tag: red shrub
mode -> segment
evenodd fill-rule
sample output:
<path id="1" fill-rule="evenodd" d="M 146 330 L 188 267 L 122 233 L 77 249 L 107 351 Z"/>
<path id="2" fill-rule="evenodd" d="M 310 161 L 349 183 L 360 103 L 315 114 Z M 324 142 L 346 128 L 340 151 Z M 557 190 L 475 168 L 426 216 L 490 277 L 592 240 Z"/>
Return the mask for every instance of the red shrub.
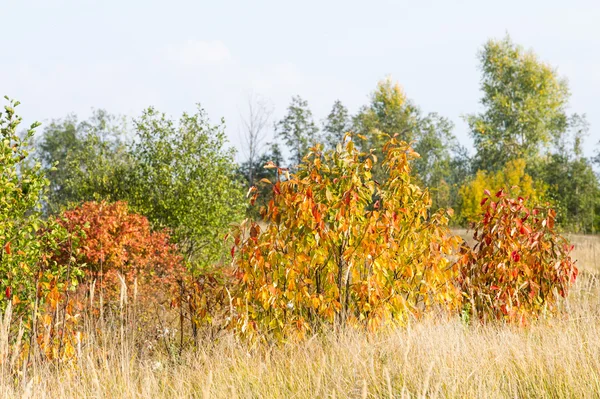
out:
<path id="1" fill-rule="evenodd" d="M 465 248 L 459 262 L 461 269 L 460 281 L 464 295 L 467 300 L 465 310 L 481 319 L 501 319 L 523 323 L 529 319 L 544 313 L 555 311 L 558 297 L 566 297 L 569 288 L 575 281 L 578 271 L 569 254 L 573 247 L 555 229 L 555 210 L 544 207 L 535 207 L 531 209 L 526 206 L 526 200 L 520 197 L 516 199 L 507 198 L 502 190 L 492 196 L 486 189 L 486 194 L 481 203 L 483 213 L 482 218 L 475 226 L 474 239 L 476 243 L 472 249 Z"/>

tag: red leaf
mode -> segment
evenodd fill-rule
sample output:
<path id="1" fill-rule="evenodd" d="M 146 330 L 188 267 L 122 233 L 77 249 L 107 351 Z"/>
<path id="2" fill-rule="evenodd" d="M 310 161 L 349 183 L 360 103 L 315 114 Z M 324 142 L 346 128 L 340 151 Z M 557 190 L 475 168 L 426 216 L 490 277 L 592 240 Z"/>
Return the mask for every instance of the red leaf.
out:
<path id="1" fill-rule="evenodd" d="M 489 190 L 487 189 L 485 189 L 484 192 L 485 195 L 490 196 L 491 194 Z"/>
<path id="2" fill-rule="evenodd" d="M 235 247 L 234 245 L 231 249 L 231 257 L 233 258 L 235 254 Z"/>
<path id="3" fill-rule="evenodd" d="M 531 230 L 528 226 L 524 225 L 522 227 L 521 225 L 520 232 L 521 234 L 526 235 L 531 233 Z"/>
<path id="4" fill-rule="evenodd" d="M 494 195 L 499 198 L 506 196 L 505 195 L 503 191 L 503 189 L 500 190 Z"/>
<path id="5" fill-rule="evenodd" d="M 519 253 L 517 251 L 513 251 L 511 254 L 511 257 L 514 262 L 519 262 L 521 258 Z"/>
<path id="6" fill-rule="evenodd" d="M 482 206 L 487 202 L 488 198 L 489 197 L 485 197 L 481 200 L 480 205 L 481 206 Z"/>
<path id="7" fill-rule="evenodd" d="M 11 254 L 11 246 L 10 242 L 7 242 L 4 247 L 5 252 L 9 255 Z"/>
<path id="8" fill-rule="evenodd" d="M 10 286 L 9 286 L 7 287 L 6 287 L 5 291 L 5 295 L 7 299 L 11 299 L 12 294 L 12 290 Z"/>
<path id="9" fill-rule="evenodd" d="M 500 287 L 496 285 L 492 285 L 489 287 L 493 290 L 499 290 L 500 288 Z"/>

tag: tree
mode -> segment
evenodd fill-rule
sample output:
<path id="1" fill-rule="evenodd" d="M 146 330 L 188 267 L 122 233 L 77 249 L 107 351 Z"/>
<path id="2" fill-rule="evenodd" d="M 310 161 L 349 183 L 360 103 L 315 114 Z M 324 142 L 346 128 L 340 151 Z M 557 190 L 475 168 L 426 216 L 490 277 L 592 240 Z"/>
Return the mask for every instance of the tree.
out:
<path id="1" fill-rule="evenodd" d="M 478 169 L 493 171 L 499 170 L 508 160 L 523 159 L 529 166 L 533 166 L 538 160 L 542 149 L 566 130 L 567 118 L 565 111 L 569 95 L 569 91 L 565 80 L 557 76 L 556 71 L 549 65 L 540 61 L 534 53 L 514 44 L 508 36 L 501 40 L 489 40 L 479 55 L 483 74 L 481 82 L 483 113 L 466 116 L 477 153 L 476 162 Z"/>
<path id="2" fill-rule="evenodd" d="M 349 116 L 348 109 L 344 106 L 340 100 L 336 100 L 329 114 L 323 123 L 323 130 L 325 134 L 325 141 L 327 148 L 332 149 L 336 147 L 338 143 L 343 143 L 344 135 L 351 130 L 351 121 Z"/>
<path id="3" fill-rule="evenodd" d="M 223 238 L 231 223 L 241 219 L 244 211 L 243 189 L 235 174 L 237 169 L 233 159 L 234 151 L 225 147 L 226 141 L 223 124 L 212 125 L 204 111 L 199 107 L 195 114 L 184 113 L 177 123 L 150 107 L 134 123 L 136 138 L 131 149 L 131 156 L 135 164 L 128 181 L 129 189 L 126 198 L 134 210 L 148 217 L 156 227 L 170 229 L 186 261 L 196 269 L 211 265 L 220 260 L 223 253 Z"/>
<path id="4" fill-rule="evenodd" d="M 247 105 L 248 113 L 246 117 L 242 117 L 242 123 L 244 131 L 244 139 L 246 143 L 245 149 L 246 153 L 246 160 L 244 169 L 249 186 L 255 185 L 256 179 L 255 173 L 260 167 L 262 152 L 265 145 L 266 135 L 266 130 L 272 114 L 272 110 L 263 99 L 254 95 L 250 95 L 247 100 Z"/>
<path id="5" fill-rule="evenodd" d="M 474 178 L 461 186 L 459 191 L 460 201 L 460 212 L 459 217 L 462 222 L 475 222 L 481 219 L 481 203 L 485 196 L 485 191 L 488 190 L 495 192 L 506 187 L 507 194 L 516 197 L 523 197 L 528 198 L 534 203 L 541 203 L 546 195 L 547 187 L 543 182 L 535 181 L 530 175 L 526 173 L 526 165 L 523 159 L 508 161 L 502 170 L 494 172 L 478 171 Z"/>
<path id="6" fill-rule="evenodd" d="M 50 181 L 50 187 L 47 211 L 54 213 L 71 204 L 87 201 L 105 199 L 115 201 L 123 198 L 128 170 L 133 168 L 127 146 L 127 131 L 124 119 L 109 114 L 103 110 L 95 110 L 91 118 L 80 123 L 75 116 L 69 116 L 61 120 L 54 120 L 45 128 L 37 149 L 46 173 Z"/>
<path id="7" fill-rule="evenodd" d="M 452 192 L 456 191 L 451 185 L 453 177 L 452 151 L 458 148 L 458 144 L 452 132 L 454 125 L 447 119 L 436 114 L 432 113 L 423 118 L 420 118 L 417 124 L 417 130 L 419 139 L 415 144 L 415 150 L 420 156 L 413 162 L 416 175 L 421 184 L 429 189 L 432 197 L 432 209 L 446 208 L 454 206 Z"/>
<path id="8" fill-rule="evenodd" d="M 360 135 L 365 137 L 360 143 L 363 153 L 373 149 L 376 153 L 381 154 L 382 148 L 387 139 L 385 134 L 392 136 L 397 135 L 398 138 L 407 142 L 412 142 L 415 138 L 415 128 L 418 110 L 408 99 L 399 84 L 393 82 L 390 77 L 378 82 L 376 89 L 371 95 L 370 103 L 362 108 L 353 119 L 354 130 Z"/>
<path id="9" fill-rule="evenodd" d="M 357 134 L 356 140 L 363 152 L 372 151 L 378 157 L 383 156 L 382 148 L 385 142 L 392 136 L 413 144 L 420 157 L 415 160 L 415 170 L 421 183 L 425 186 L 431 188 L 434 200 L 434 209 L 439 206 L 444 207 L 450 204 L 449 200 L 451 187 L 448 182 L 450 172 L 449 165 L 452 158 L 452 149 L 457 147 L 456 139 L 452 133 L 453 125 L 450 121 L 434 113 L 423 115 L 420 109 L 408 99 L 399 84 L 395 83 L 389 77 L 378 83 L 376 89 L 372 94 L 370 103 L 362 108 L 353 119 L 353 129 Z M 386 180 L 386 174 L 378 165 L 373 172 L 378 181 Z"/>
<path id="10" fill-rule="evenodd" d="M 569 130 L 557 141 L 553 152 L 549 154 L 539 172 L 540 176 L 548 185 L 548 196 L 553 199 L 557 209 L 557 222 L 562 226 L 573 232 L 588 233 L 596 231 L 596 209 L 599 204 L 600 187 L 592 166 L 592 162 L 585 157 L 583 153 L 584 138 L 588 133 L 589 126 L 584 116 L 572 115 L 569 121 Z"/>
<path id="11" fill-rule="evenodd" d="M 290 104 L 288 107 L 286 116 L 275 125 L 277 137 L 281 138 L 292 154 L 291 163 L 294 165 L 299 165 L 311 146 L 314 146 L 318 140 L 318 129 L 313 120 L 312 113 L 308 107 L 308 103 L 299 96 L 293 96 Z"/>

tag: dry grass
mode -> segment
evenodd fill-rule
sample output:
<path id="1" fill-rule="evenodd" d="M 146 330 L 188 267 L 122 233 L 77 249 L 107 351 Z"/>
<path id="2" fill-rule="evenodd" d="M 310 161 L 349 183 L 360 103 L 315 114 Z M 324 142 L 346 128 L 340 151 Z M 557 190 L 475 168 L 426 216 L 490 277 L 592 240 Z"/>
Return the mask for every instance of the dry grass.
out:
<path id="1" fill-rule="evenodd" d="M 582 276 L 567 303 L 563 317 L 524 328 L 505 326 L 466 326 L 455 320 L 422 322 L 376 336 L 350 331 L 313 338 L 305 343 L 274 348 L 262 347 L 251 350 L 227 335 L 214 342 L 205 340 L 196 352 L 173 358 L 159 353 L 141 356 L 131 345 L 123 343 L 117 330 L 109 343 L 91 345 L 83 349 L 79 363 L 58 368 L 51 365 L 38 365 L 31 380 L 15 383 L 6 371 L 1 374 L 0 397 L 60 398 L 174 398 L 178 397 L 253 398 L 345 398 L 439 397 L 464 398 L 528 397 L 598 397 L 600 390 L 600 283 L 596 275 L 595 253 L 600 250 L 600 238 L 574 237 Z"/>

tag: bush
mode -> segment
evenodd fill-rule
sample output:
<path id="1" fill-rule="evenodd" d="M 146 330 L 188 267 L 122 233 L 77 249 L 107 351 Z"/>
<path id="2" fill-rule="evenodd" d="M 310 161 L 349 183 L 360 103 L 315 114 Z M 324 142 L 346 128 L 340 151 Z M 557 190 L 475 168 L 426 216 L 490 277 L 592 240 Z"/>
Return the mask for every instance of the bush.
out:
<path id="1" fill-rule="evenodd" d="M 76 259 L 79 264 L 84 264 L 88 289 L 102 290 L 106 301 L 120 299 L 121 278 L 137 298 L 145 304 L 144 308 L 151 308 L 150 304 L 170 300 L 170 292 L 182 277 L 183 271 L 182 260 L 166 231 L 152 231 L 146 217 L 131 212 L 126 202 L 87 202 L 75 208 L 64 212 L 57 221 L 80 241 L 75 251 Z M 63 247 L 55 256 L 60 260 L 70 253 L 69 248 Z"/>
<path id="2" fill-rule="evenodd" d="M 555 231 L 556 211 L 547 207 L 528 207 L 528 201 L 521 197 L 515 199 L 509 198 L 501 189 L 494 197 L 486 190 L 481 202 L 482 218 L 475 226 L 474 239 L 476 243 L 472 250 L 465 248 L 462 256 L 459 260 L 461 267 L 460 281 L 465 299 L 465 315 L 484 320 L 498 319 L 513 322 L 524 323 L 533 318 L 556 311 L 558 298 L 566 296 L 569 288 L 575 281 L 578 271 L 569 254 L 573 247 Z"/>
<path id="3" fill-rule="evenodd" d="M 234 289 L 232 304 L 235 309 L 234 325 L 239 332 L 249 337 L 259 332 L 276 338 L 299 337 L 324 325 L 359 325 L 374 330 L 393 323 L 404 323 L 410 317 L 419 317 L 433 309 L 457 309 L 461 297 L 453 283 L 457 270 L 448 259 L 456 247 L 457 238 L 450 235 L 447 228 L 448 214 L 445 210 L 430 215 L 431 200 L 428 192 L 413 184 L 410 161 L 419 156 L 406 143 L 391 139 L 384 148 L 384 161 L 379 163 L 376 155 L 359 153 L 350 138 L 345 145 L 325 154 L 315 147 L 304 159 L 297 174 L 292 175 L 272 164 L 265 167 L 277 169 L 278 178 L 272 188 L 274 197 L 262 211 L 264 226 L 248 219 L 234 230 L 235 245 L 232 249 L 234 272 Z M 373 178 L 372 171 L 376 165 L 387 169 L 389 178 L 380 183 Z"/>

